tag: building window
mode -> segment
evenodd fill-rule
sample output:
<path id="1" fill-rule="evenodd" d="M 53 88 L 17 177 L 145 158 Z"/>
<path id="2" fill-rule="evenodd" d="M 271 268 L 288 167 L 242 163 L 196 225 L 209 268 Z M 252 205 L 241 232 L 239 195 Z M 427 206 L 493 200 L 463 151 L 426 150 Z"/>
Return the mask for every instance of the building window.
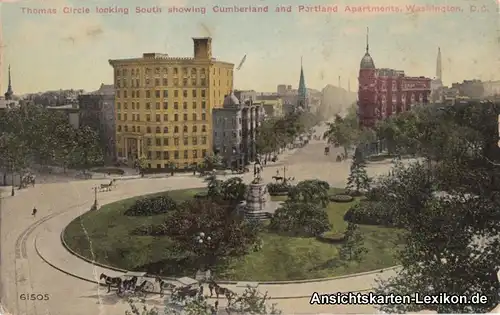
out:
<path id="1" fill-rule="evenodd" d="M 132 126 L 132 132 L 135 132 L 136 130 L 135 126 Z"/>
<path id="2" fill-rule="evenodd" d="M 128 103 L 126 102 L 122 105 L 124 105 L 124 109 L 127 110 L 128 108 Z"/>
<path id="3" fill-rule="evenodd" d="M 118 132 L 121 132 L 122 128 L 121 127 L 123 126 L 119 125 L 118 126 Z"/>
<path id="4" fill-rule="evenodd" d="M 168 114 L 164 114 L 163 117 L 163 121 L 166 122 L 168 121 Z"/>
<path id="5" fill-rule="evenodd" d="M 160 127 L 156 127 L 155 131 L 157 134 L 161 133 L 161 131 Z"/>
<path id="6" fill-rule="evenodd" d="M 167 78 L 163 78 L 162 82 L 163 80 L 162 85 L 164 86 L 168 86 L 168 79 Z"/>
<path id="7" fill-rule="evenodd" d="M 179 146 L 179 138 L 174 138 L 174 144 L 175 146 Z"/>
<path id="8" fill-rule="evenodd" d="M 127 132 L 128 132 L 128 127 L 126 124 L 124 127 L 124 131 Z"/>
<path id="9" fill-rule="evenodd" d="M 161 115 L 160 114 L 156 114 L 156 118 L 155 116 L 156 120 L 156 122 L 161 122 Z"/>
<path id="10" fill-rule="evenodd" d="M 195 137 L 192 137 L 192 143 L 193 145 L 197 145 L 197 139 L 199 138 Z"/>
<path id="11" fill-rule="evenodd" d="M 183 109 L 186 110 L 188 109 L 187 102 L 183 102 Z"/>
<path id="12" fill-rule="evenodd" d="M 164 151 L 163 154 L 163 159 L 165 160 L 169 160 L 170 158 L 169 153 L 168 151 Z"/>
<path id="13" fill-rule="evenodd" d="M 184 159 L 188 159 L 188 151 L 186 150 L 185 149 L 183 153 Z"/>
<path id="14" fill-rule="evenodd" d="M 202 113 L 201 118 L 202 121 L 206 121 L 206 114 L 204 113 Z"/>
<path id="15" fill-rule="evenodd" d="M 155 107 L 158 111 L 160 108 L 160 102 L 156 102 Z"/>
<path id="16" fill-rule="evenodd" d="M 160 79 L 155 79 L 155 87 L 161 86 L 160 85 Z"/>
<path id="17" fill-rule="evenodd" d="M 176 97 L 176 99 L 179 95 L 177 94 L 179 94 L 178 91 L 179 90 L 174 90 L 174 97 Z"/>
<path id="18" fill-rule="evenodd" d="M 174 129 L 174 133 L 178 133 L 179 131 L 179 130 L 178 126 L 175 126 Z"/>
<path id="19" fill-rule="evenodd" d="M 168 146 L 169 144 L 169 138 L 163 138 L 163 144 L 164 146 Z"/>
<path id="20" fill-rule="evenodd" d="M 192 152 L 193 158 L 196 158 L 194 159 L 198 158 L 198 151 L 197 150 L 193 150 Z"/>
<path id="21" fill-rule="evenodd" d="M 117 109 L 121 109 L 121 104 L 119 101 L 117 104 Z"/>
<path id="22" fill-rule="evenodd" d="M 146 104 L 146 110 L 150 110 L 151 109 L 151 105 L 148 101 Z"/>
<path id="23" fill-rule="evenodd" d="M 195 124 L 192 128 L 192 130 L 195 134 L 197 131 L 197 127 Z"/>
<path id="24" fill-rule="evenodd" d="M 204 101 L 202 101 L 202 109 L 206 109 L 206 102 Z"/>
<path id="25" fill-rule="evenodd" d="M 127 118 L 127 114 L 124 114 L 124 121 L 125 121 L 129 120 Z"/>
<path id="26" fill-rule="evenodd" d="M 192 109 L 196 109 L 197 107 L 197 105 L 195 101 L 193 101 L 192 104 Z"/>
<path id="27" fill-rule="evenodd" d="M 201 143 L 204 145 L 208 144 L 207 143 L 207 137 L 203 136 L 202 138 L 201 136 Z"/>
<path id="28" fill-rule="evenodd" d="M 151 132 L 151 127 L 146 127 L 146 133 L 150 134 Z"/>
<path id="29" fill-rule="evenodd" d="M 163 97 L 166 98 L 168 97 L 168 90 L 164 90 L 163 93 Z"/>
<path id="30" fill-rule="evenodd" d="M 161 139 L 160 138 L 156 138 L 155 141 L 156 146 L 161 146 Z"/>
<path id="31" fill-rule="evenodd" d="M 208 150 L 204 149 L 202 151 L 202 156 L 204 159 L 207 155 L 207 151 Z"/>
<path id="32" fill-rule="evenodd" d="M 146 90 L 146 98 L 150 98 L 151 96 L 151 92 L 148 90 Z"/>
<path id="33" fill-rule="evenodd" d="M 178 114 L 174 114 L 174 121 L 178 121 Z"/>
<path id="34" fill-rule="evenodd" d="M 183 143 L 186 147 L 189 143 L 188 140 L 188 137 L 184 137 L 183 139 Z"/>
<path id="35" fill-rule="evenodd" d="M 183 114 L 183 121 L 187 121 L 188 119 L 188 114 Z"/>
<path id="36" fill-rule="evenodd" d="M 200 81 L 200 85 L 202 86 L 206 86 L 206 79 L 205 78 L 201 78 Z"/>
<path id="37" fill-rule="evenodd" d="M 139 110 L 140 108 L 140 104 L 138 101 L 136 104 L 136 109 Z"/>
<path id="38" fill-rule="evenodd" d="M 174 159 L 179 159 L 179 151 L 174 151 Z"/>
<path id="39" fill-rule="evenodd" d="M 174 102 L 174 109 L 177 110 L 178 110 L 178 102 Z"/>
<path id="40" fill-rule="evenodd" d="M 166 110 L 168 109 L 168 103 L 169 102 L 165 101 L 163 103 L 163 109 Z"/>
<path id="41" fill-rule="evenodd" d="M 137 132 L 141 132 L 141 130 L 140 126 L 137 126 Z"/>
<path id="42" fill-rule="evenodd" d="M 151 121 L 151 115 L 150 114 L 146 114 L 146 121 Z"/>
<path id="43" fill-rule="evenodd" d="M 160 98 L 161 94 L 160 95 L 160 90 L 156 90 L 155 92 L 155 96 L 156 98 Z"/>
<path id="44" fill-rule="evenodd" d="M 206 132 L 206 125 L 202 125 L 202 132 Z"/>
<path id="45" fill-rule="evenodd" d="M 194 113 L 192 115 L 192 120 L 195 121 L 197 120 L 197 115 L 198 114 Z"/>
<path id="46" fill-rule="evenodd" d="M 188 132 L 188 127 L 187 126 L 183 126 L 183 132 L 186 133 Z"/>
<path id="47" fill-rule="evenodd" d="M 168 133 L 168 127 L 164 127 L 163 130 L 164 133 Z"/>
<path id="48" fill-rule="evenodd" d="M 127 90 L 123 91 L 123 97 L 126 98 L 127 98 L 127 91 L 125 91 Z"/>
<path id="49" fill-rule="evenodd" d="M 132 98 L 135 98 L 135 91 L 132 91 Z"/>
<path id="50" fill-rule="evenodd" d="M 174 84 L 173 84 L 176 88 L 179 84 L 179 82 L 178 78 L 174 78 Z"/>
<path id="51" fill-rule="evenodd" d="M 202 89 L 204 90 L 201 90 L 201 97 L 205 98 L 206 96 L 206 90 Z"/>
<path id="52" fill-rule="evenodd" d="M 147 145 L 150 146 L 152 145 L 152 142 L 151 138 L 147 138 Z"/>
<path id="53" fill-rule="evenodd" d="M 121 115 L 119 112 L 117 115 L 117 120 L 121 120 Z"/>
<path id="54" fill-rule="evenodd" d="M 187 90 L 183 90 L 183 97 L 188 97 L 188 91 Z"/>

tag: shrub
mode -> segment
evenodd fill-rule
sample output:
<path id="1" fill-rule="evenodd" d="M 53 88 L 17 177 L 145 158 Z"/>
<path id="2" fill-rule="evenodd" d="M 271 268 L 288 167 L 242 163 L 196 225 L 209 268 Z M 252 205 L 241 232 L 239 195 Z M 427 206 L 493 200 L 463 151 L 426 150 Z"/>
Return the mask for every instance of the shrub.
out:
<path id="1" fill-rule="evenodd" d="M 394 219 L 394 214 L 390 206 L 381 202 L 363 201 L 353 206 L 346 212 L 344 216 L 344 220 L 352 223 L 370 225 L 380 225 L 393 227 L 398 226 Z"/>
<path id="2" fill-rule="evenodd" d="M 199 192 L 195 194 L 194 197 L 196 199 L 208 199 L 208 193 L 204 192 Z"/>
<path id="3" fill-rule="evenodd" d="M 287 195 L 293 186 L 291 184 L 287 183 L 281 183 L 269 183 L 267 186 L 268 191 L 271 196 Z"/>
<path id="4" fill-rule="evenodd" d="M 385 193 L 383 189 L 379 187 L 372 187 L 365 195 L 366 199 L 370 201 L 380 201 L 384 195 Z"/>
<path id="5" fill-rule="evenodd" d="M 116 175 L 124 175 L 125 173 L 125 171 L 123 169 L 119 168 L 114 168 L 110 167 L 108 168 L 97 168 L 92 170 L 92 172 L 99 173 L 109 174 Z"/>
<path id="6" fill-rule="evenodd" d="M 160 236 L 167 235 L 167 232 L 165 227 L 164 224 L 145 224 L 135 229 L 131 232 L 132 235 L 145 236 Z"/>
<path id="7" fill-rule="evenodd" d="M 279 232 L 290 232 L 296 235 L 317 236 L 327 231 L 331 228 L 326 211 L 318 205 L 313 203 L 307 203 L 287 201 L 276 210 L 270 222 L 269 227 L 271 230 Z"/>
<path id="8" fill-rule="evenodd" d="M 342 203 L 352 202 L 354 199 L 353 197 L 349 195 L 340 194 L 336 195 L 330 196 L 330 201 Z"/>
<path id="9" fill-rule="evenodd" d="M 137 200 L 130 208 L 126 210 L 124 214 L 128 216 L 151 216 L 166 213 L 177 208 L 177 203 L 169 196 L 156 196 L 158 197 L 153 197 L 141 199 Z"/>
<path id="10" fill-rule="evenodd" d="M 345 234 L 343 233 L 334 233 L 330 231 L 328 232 L 322 233 L 322 234 L 316 237 L 319 241 L 326 243 L 333 244 L 340 244 L 344 242 L 345 240 Z"/>

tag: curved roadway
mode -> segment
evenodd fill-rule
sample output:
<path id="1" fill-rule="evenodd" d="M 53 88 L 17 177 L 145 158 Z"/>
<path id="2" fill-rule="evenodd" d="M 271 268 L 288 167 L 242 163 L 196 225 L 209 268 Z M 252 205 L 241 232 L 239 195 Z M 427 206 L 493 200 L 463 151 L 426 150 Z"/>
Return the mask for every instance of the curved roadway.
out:
<path id="1" fill-rule="evenodd" d="M 70 221 L 89 209 L 93 201 L 93 188 L 105 180 L 89 180 L 87 181 L 70 181 L 54 183 L 40 183 L 36 187 L 20 191 L 13 197 L 7 196 L 2 199 L 1 218 L 1 256 L 2 304 L 10 313 L 18 315 L 79 315 L 98 314 L 123 315 L 129 306 L 113 294 L 106 294 L 105 290 L 95 284 L 81 279 L 93 279 L 103 270 L 75 257 L 65 250 L 59 240 L 60 233 Z M 316 291 L 321 292 L 356 291 L 368 289 L 373 285 L 376 274 L 368 274 L 355 277 L 319 282 L 296 284 L 260 285 L 259 290 L 263 292 L 268 291 L 280 308 L 286 313 L 372 313 L 376 310 L 370 306 L 310 306 L 308 296 Z M 297 181 L 312 178 L 326 180 L 333 186 L 343 187 L 349 171 L 349 162 L 335 163 L 336 151 L 331 152 L 330 156 L 323 156 L 324 142 L 313 142 L 282 160 L 287 167 L 287 175 L 295 177 Z M 136 195 L 161 191 L 206 186 L 201 179 L 186 175 L 167 178 L 119 181 L 115 191 L 99 194 L 100 205 Z M 370 164 L 368 171 L 371 175 L 380 174 L 387 172 L 389 164 Z M 19 297 L 23 294 L 48 294 L 48 300 L 36 301 L 26 301 Z M 264 179 L 269 181 L 282 166 L 268 166 L 263 173 Z M 150 305 L 162 306 L 162 300 L 155 296 L 147 300 Z M 36 217 L 31 216 L 31 210 L 35 205 L 39 211 Z M 389 276 L 394 271 L 388 271 L 380 275 Z M 250 180 L 250 174 L 245 174 L 245 179 Z M 55 267 L 67 272 L 62 272 Z"/>

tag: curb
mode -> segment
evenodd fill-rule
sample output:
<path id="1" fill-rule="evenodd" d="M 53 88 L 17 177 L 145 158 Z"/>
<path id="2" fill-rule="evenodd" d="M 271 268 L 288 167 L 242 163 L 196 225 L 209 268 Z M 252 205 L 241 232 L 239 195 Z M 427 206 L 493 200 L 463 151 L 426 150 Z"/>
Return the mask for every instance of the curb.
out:
<path id="1" fill-rule="evenodd" d="M 362 276 L 379 273 L 382 273 L 396 269 L 400 267 L 400 264 L 395 266 L 379 269 L 358 273 L 326 278 L 321 278 L 298 280 L 270 281 L 250 281 L 256 283 L 258 285 L 271 285 L 294 284 L 331 281 Z M 86 262 L 103 268 L 125 273 L 130 272 L 127 270 L 115 267 L 94 261 L 83 256 L 77 253 L 70 248 L 66 243 L 64 239 L 65 227 L 60 234 L 60 239 L 63 246 L 69 253 L 82 260 Z M 223 284 L 228 284 L 235 285 L 238 283 L 244 281 L 224 280 L 219 280 L 216 282 Z M 163 279 L 173 281 L 177 281 L 177 278 L 167 277 L 160 277 Z M 359 290 L 359 292 L 365 291 L 370 289 L 362 289 L 364 290 Z"/>
<path id="2" fill-rule="evenodd" d="M 46 263 L 53 268 L 71 277 L 73 277 L 83 281 L 99 285 L 100 286 L 106 287 L 108 286 L 94 279 L 90 279 L 76 275 L 70 272 L 56 266 L 48 261 L 40 252 L 38 248 L 37 243 L 38 238 L 35 238 L 34 244 L 35 250 L 38 256 Z M 298 296 L 276 297 L 269 297 L 269 300 L 284 300 L 306 298 L 311 298 L 311 295 L 302 295 Z M 361 292 L 369 292 L 374 288 L 368 288 L 366 289 L 362 289 L 354 291 L 343 291 L 338 293 Z M 147 293 L 160 294 L 160 291 L 147 291 Z M 209 299 L 217 300 L 217 297 L 205 297 Z M 337 278 L 345 278 L 350 276 L 348 275 L 339 277 Z M 223 284 L 229 284 L 219 281 L 217 282 Z M 218 299 L 224 299 L 224 297 L 219 297 Z M 373 272 L 366 272 L 371 274 Z M 167 295 L 165 292 L 162 294 Z M 314 281 L 313 279 L 308 281 Z M 263 282 L 258 284 L 264 284 Z M 390 268 L 395 268 L 394 266 Z"/>

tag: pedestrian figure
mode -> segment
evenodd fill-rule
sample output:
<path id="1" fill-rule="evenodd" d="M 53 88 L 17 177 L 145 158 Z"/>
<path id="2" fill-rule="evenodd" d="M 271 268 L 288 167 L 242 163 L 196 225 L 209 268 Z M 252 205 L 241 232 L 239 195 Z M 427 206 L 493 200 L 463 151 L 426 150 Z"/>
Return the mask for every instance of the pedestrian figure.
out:
<path id="1" fill-rule="evenodd" d="M 202 284 L 200 282 L 199 288 L 199 292 L 200 296 L 203 296 L 204 290 L 204 288 Z"/>
<path id="2" fill-rule="evenodd" d="M 212 281 L 209 283 L 210 298 L 211 297 L 213 296 L 214 287 L 215 287 Z"/>
<path id="3" fill-rule="evenodd" d="M 218 301 L 215 301 L 214 306 L 212 308 L 212 315 L 217 315 L 218 311 L 218 307 L 219 303 Z"/>
<path id="4" fill-rule="evenodd" d="M 35 216 L 37 212 L 37 210 L 35 206 L 32 211 L 32 216 Z"/>

